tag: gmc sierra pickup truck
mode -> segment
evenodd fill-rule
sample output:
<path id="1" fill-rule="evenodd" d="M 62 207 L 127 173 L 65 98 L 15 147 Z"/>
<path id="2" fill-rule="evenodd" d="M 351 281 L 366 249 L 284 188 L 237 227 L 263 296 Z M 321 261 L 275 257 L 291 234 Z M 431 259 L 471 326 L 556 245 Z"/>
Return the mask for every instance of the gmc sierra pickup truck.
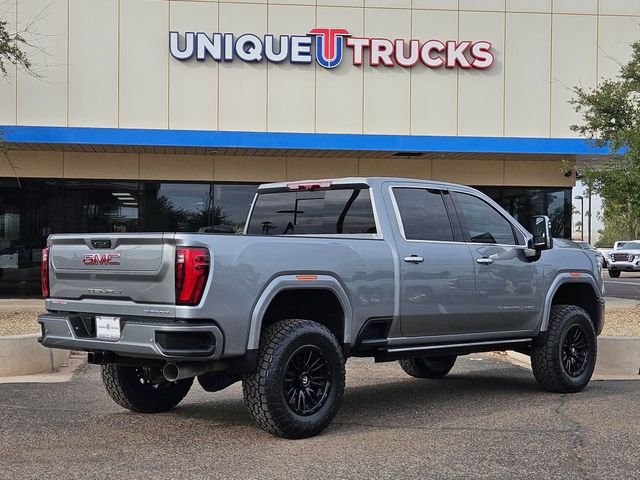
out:
<path id="1" fill-rule="evenodd" d="M 590 381 L 596 360 L 597 340 L 604 323 L 602 267 L 590 250 L 553 248 L 548 217 L 532 218 L 532 234 L 486 196 L 472 188 L 439 182 L 386 178 L 347 178 L 331 180 L 269 184 L 259 187 L 243 235 L 204 233 L 61 234 L 49 236 L 42 263 L 42 287 L 48 313 L 39 316 L 42 332 L 41 343 L 47 347 L 88 351 L 89 362 L 101 365 L 104 387 L 116 403 L 134 412 L 155 413 L 172 409 L 186 396 L 196 377 L 204 390 L 215 392 L 242 380 L 245 403 L 256 422 L 267 432 L 290 439 L 317 435 L 333 420 L 345 388 L 345 361 L 350 357 L 372 357 L 378 362 L 397 361 L 408 375 L 422 379 L 443 378 L 453 367 L 457 356 L 478 352 L 511 349 L 530 355 L 535 379 L 547 390 L 564 393 L 581 391 Z"/>

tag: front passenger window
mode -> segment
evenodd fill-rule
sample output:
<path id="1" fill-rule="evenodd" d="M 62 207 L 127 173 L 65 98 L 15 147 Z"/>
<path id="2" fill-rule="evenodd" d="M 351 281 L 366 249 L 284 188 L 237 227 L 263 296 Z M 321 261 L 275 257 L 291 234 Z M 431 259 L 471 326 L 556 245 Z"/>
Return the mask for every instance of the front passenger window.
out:
<path id="1" fill-rule="evenodd" d="M 457 210 L 470 241 L 474 243 L 514 245 L 517 243 L 514 237 L 513 229 L 510 222 L 489 204 L 481 199 L 471 195 L 459 193 L 454 193 Z"/>

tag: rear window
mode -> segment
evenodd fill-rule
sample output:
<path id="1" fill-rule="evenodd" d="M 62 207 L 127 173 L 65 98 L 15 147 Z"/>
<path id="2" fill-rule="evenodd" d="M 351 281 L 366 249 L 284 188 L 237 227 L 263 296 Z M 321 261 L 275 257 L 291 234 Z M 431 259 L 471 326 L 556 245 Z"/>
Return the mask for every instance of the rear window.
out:
<path id="1" fill-rule="evenodd" d="M 357 189 L 350 188 L 305 192 L 283 192 L 259 194 L 251 216 L 247 231 L 248 235 L 303 235 L 336 234 L 377 234 L 369 190 L 367 188 Z"/>

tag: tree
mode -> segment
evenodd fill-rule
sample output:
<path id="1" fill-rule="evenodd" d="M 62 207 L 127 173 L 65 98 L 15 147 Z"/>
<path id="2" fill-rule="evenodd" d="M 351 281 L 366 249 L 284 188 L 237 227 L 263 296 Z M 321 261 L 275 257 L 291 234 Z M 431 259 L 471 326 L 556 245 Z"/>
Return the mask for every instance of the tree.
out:
<path id="1" fill-rule="evenodd" d="M 21 32 L 10 33 L 8 21 L 4 18 L 0 18 L 0 75 L 2 78 L 0 81 L 5 81 L 9 71 L 9 66 L 13 65 L 26 71 L 31 71 L 32 65 L 24 49 L 27 43 Z M 0 153 L 7 153 L 7 145 L 4 141 L 0 131 Z"/>
<path id="2" fill-rule="evenodd" d="M 573 90 L 575 95 L 571 102 L 576 111 L 582 115 L 582 123 L 570 128 L 588 139 L 596 146 L 610 148 L 611 154 L 604 165 L 597 168 L 585 167 L 580 173 L 586 186 L 603 199 L 603 221 L 605 225 L 604 233 L 607 237 L 607 230 L 614 230 L 623 238 L 640 238 L 640 40 L 632 45 L 632 58 L 626 65 L 622 65 L 619 76 L 613 79 L 605 80 L 595 88 L 589 89 L 577 86 Z"/>

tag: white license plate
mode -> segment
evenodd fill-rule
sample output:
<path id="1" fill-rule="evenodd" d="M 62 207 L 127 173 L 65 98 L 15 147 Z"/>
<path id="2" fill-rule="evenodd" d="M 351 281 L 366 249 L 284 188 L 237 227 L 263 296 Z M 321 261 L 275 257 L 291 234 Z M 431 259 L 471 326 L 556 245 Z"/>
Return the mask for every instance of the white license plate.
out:
<path id="1" fill-rule="evenodd" d="M 120 317 L 97 316 L 95 319 L 96 331 L 96 335 L 97 339 L 116 341 L 120 339 Z"/>

